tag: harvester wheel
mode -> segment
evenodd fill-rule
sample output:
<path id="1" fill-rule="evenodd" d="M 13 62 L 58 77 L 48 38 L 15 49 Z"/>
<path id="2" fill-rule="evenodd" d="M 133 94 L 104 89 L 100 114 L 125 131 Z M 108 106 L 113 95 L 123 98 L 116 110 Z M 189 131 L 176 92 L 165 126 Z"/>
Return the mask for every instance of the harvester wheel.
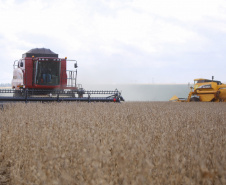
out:
<path id="1" fill-rule="evenodd" d="M 198 97 L 192 97 L 191 99 L 190 97 L 190 102 L 199 102 L 200 101 Z"/>

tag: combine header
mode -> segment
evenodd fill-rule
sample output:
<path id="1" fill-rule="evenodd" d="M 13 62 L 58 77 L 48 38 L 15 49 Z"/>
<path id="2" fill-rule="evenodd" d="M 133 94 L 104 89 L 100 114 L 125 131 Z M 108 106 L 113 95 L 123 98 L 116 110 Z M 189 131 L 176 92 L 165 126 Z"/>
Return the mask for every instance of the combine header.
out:
<path id="1" fill-rule="evenodd" d="M 0 101 L 64 101 L 85 101 L 90 102 L 94 101 L 111 102 L 119 102 L 124 100 L 120 93 L 117 89 L 113 91 L 87 91 L 83 89 L 81 84 L 77 84 L 77 61 L 75 60 L 69 60 L 65 57 L 66 58 L 58 58 L 58 54 L 54 53 L 49 49 L 40 48 L 33 49 L 22 55 L 22 59 L 14 61 L 14 67 L 12 83 L 12 89 L 0 89 Z M 76 70 L 67 70 L 67 62 L 74 62 L 74 66 Z M 97 95 L 94 97 L 91 95 Z"/>
<path id="2" fill-rule="evenodd" d="M 192 102 L 196 101 L 207 102 L 226 102 L 226 84 L 221 83 L 221 81 L 218 81 L 214 80 L 213 81 L 214 77 L 212 77 L 212 80 L 202 78 L 198 79 L 194 79 L 194 87 L 192 87 L 187 99 L 183 98 L 178 98 L 177 96 L 173 96 L 170 100 L 170 101 L 185 102 Z"/>

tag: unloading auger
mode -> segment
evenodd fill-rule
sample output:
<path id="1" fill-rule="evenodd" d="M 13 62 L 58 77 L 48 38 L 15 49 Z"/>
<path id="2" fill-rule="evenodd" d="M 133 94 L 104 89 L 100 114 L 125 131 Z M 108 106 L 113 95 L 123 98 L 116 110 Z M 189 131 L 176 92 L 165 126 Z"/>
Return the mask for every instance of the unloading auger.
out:
<path id="1" fill-rule="evenodd" d="M 68 60 L 67 57 L 63 58 L 58 58 L 58 54 L 54 53 L 50 49 L 42 48 L 36 48 L 29 51 L 22 55 L 22 59 L 14 61 L 14 67 L 12 83 L 12 89 L 0 89 L 0 101 L 23 101 L 27 102 L 32 101 L 58 101 L 56 102 L 65 101 L 84 101 L 91 102 L 95 101 L 100 102 L 117 102 L 124 101 L 123 97 L 121 96 L 121 92 L 116 89 L 111 91 L 105 90 L 98 91 L 96 90 L 87 90 L 83 89 L 81 84 L 77 84 L 77 60 Z M 74 66 L 76 70 L 67 70 L 67 61 L 75 61 Z"/>

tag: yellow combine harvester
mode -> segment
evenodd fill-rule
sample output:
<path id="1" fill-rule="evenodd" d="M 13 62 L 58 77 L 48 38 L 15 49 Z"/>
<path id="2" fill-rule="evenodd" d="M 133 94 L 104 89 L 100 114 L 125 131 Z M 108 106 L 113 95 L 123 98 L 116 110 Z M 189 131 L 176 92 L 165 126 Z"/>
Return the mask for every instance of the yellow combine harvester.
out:
<path id="1" fill-rule="evenodd" d="M 183 102 L 202 101 L 200 102 L 226 102 L 226 84 L 221 83 L 221 81 L 219 81 L 213 80 L 213 76 L 212 79 L 212 80 L 200 78 L 198 79 L 194 79 L 194 87 L 192 87 L 187 99 L 183 98 L 178 98 L 177 96 L 173 96 L 170 100 L 170 101 Z"/>

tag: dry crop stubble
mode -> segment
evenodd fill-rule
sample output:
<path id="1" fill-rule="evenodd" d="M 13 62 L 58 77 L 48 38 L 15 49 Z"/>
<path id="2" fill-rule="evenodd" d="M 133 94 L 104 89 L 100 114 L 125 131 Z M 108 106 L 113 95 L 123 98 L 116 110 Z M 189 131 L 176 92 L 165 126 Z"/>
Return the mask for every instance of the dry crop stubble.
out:
<path id="1" fill-rule="evenodd" d="M 0 149 L 0 184 L 226 184 L 226 103 L 183 103 L 161 102 L 127 102 L 122 104 L 112 103 L 22 103 L 7 105 L 0 113 L 1 144 Z"/>

